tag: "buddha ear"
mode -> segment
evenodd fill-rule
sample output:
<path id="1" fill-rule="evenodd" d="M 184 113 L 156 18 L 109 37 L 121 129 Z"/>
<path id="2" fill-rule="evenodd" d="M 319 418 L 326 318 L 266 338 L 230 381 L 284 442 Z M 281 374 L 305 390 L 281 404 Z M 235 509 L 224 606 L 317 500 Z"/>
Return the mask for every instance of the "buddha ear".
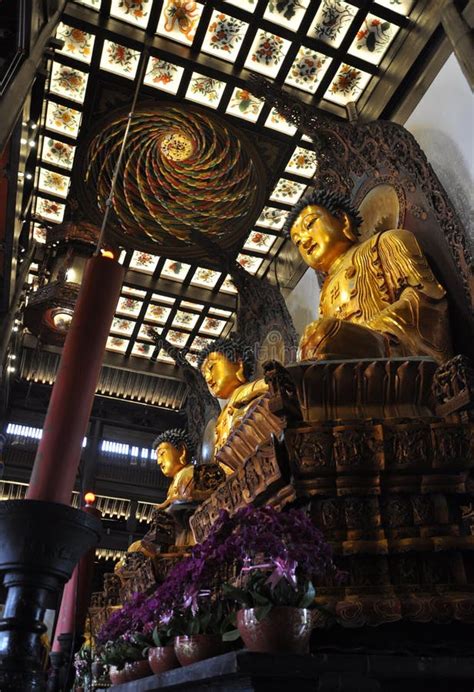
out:
<path id="1" fill-rule="evenodd" d="M 350 216 L 346 212 L 341 210 L 341 219 L 343 223 L 342 230 L 345 237 L 352 242 L 357 242 L 357 237 L 355 233 L 354 234 L 353 222 Z"/>
<path id="2" fill-rule="evenodd" d="M 239 382 L 243 383 L 247 382 L 247 377 L 245 376 L 244 369 L 244 364 L 242 359 L 239 359 L 237 362 L 239 366 L 239 367 L 236 373 L 236 377 Z"/>
<path id="3" fill-rule="evenodd" d="M 183 444 L 182 443 L 178 449 L 179 455 L 179 462 L 182 466 L 186 466 L 188 462 L 187 458 L 188 454 L 188 452 L 187 447 Z"/>

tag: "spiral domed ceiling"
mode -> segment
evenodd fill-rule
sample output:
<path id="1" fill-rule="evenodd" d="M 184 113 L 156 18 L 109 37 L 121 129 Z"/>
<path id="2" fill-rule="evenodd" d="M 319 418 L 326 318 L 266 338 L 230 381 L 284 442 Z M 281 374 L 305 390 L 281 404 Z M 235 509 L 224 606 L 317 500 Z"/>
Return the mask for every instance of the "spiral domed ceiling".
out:
<path id="1" fill-rule="evenodd" d="M 218 241 L 225 241 L 226 247 L 241 238 L 258 213 L 257 180 L 262 180 L 258 155 L 245 137 L 213 115 L 189 107 L 158 105 L 138 108 L 133 118 L 118 176 L 113 202 L 114 217 L 112 221 L 124 244 L 160 252 L 178 250 L 190 256 L 198 251 L 190 242 L 191 231 L 197 230 Z M 113 174 L 120 152 L 127 123 L 127 110 L 121 110 L 96 127 L 96 133 L 90 140 L 83 163 L 83 193 L 102 215 L 110 191 Z"/>

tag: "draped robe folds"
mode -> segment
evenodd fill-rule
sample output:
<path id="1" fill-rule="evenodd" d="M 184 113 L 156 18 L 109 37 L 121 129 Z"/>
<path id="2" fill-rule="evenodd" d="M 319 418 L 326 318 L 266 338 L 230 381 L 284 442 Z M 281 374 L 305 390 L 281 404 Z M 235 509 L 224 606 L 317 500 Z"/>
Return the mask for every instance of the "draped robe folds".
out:
<path id="1" fill-rule="evenodd" d="M 330 358 L 379 357 L 421 355 L 431 357 L 438 362 L 443 362 L 452 355 L 446 294 L 444 289 L 437 281 L 415 237 L 410 231 L 400 229 L 377 233 L 367 240 L 354 246 L 333 264 L 323 284 L 320 303 L 320 319 L 308 325 L 300 342 L 300 360 Z"/>

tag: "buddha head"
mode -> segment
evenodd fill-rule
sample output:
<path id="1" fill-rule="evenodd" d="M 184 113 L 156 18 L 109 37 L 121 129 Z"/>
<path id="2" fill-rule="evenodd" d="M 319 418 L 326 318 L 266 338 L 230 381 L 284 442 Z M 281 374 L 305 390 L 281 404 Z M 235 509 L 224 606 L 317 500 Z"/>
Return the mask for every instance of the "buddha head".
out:
<path id="1" fill-rule="evenodd" d="M 358 239 L 357 232 L 361 222 L 360 216 L 347 199 L 329 193 L 311 189 L 294 207 L 286 222 L 284 230 L 298 248 L 303 259 L 307 265 L 319 271 L 328 272 L 333 263 L 349 249 Z"/>
<path id="2" fill-rule="evenodd" d="M 217 398 L 228 399 L 236 389 L 247 382 L 253 373 L 254 365 L 254 358 L 252 349 L 246 346 L 238 336 L 234 336 L 215 340 L 200 352 L 198 359 L 199 368 L 208 386 L 210 393 Z"/>
<path id="3" fill-rule="evenodd" d="M 165 476 L 172 479 L 178 472 L 191 463 L 193 447 L 191 440 L 185 430 L 181 429 L 171 429 L 159 435 L 155 440 L 153 444 L 153 448 L 156 452 L 157 462 Z"/>

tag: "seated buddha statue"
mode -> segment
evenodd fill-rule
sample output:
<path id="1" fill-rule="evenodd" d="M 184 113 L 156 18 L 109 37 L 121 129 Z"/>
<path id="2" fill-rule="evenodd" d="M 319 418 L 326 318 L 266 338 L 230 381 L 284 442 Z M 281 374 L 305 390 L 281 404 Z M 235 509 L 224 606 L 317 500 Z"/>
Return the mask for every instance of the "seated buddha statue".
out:
<path id="1" fill-rule="evenodd" d="M 451 357 L 451 346 L 446 292 L 436 279 L 414 235 L 408 230 L 400 229 L 378 232 L 364 241 L 359 240 L 358 231 L 361 221 L 359 214 L 346 199 L 324 192 L 313 190 L 305 195 L 289 216 L 285 228 L 307 265 L 325 274 L 320 299 L 320 318 L 307 326 L 300 340 L 299 360 L 427 356 L 440 363 Z"/>
<path id="2" fill-rule="evenodd" d="M 182 429 L 171 429 L 159 435 L 153 443 L 153 448 L 156 452 L 157 462 L 165 477 L 172 479 L 167 492 L 166 500 L 162 503 L 157 505 L 157 509 L 165 509 L 176 501 L 192 501 L 196 499 L 194 491 L 194 466 L 192 462 L 193 445 L 186 431 Z"/>
<path id="3" fill-rule="evenodd" d="M 198 359 L 198 365 L 212 395 L 217 398 L 227 400 L 218 418 L 215 429 L 214 454 L 225 444 L 230 434 L 241 421 L 252 404 L 268 391 L 268 386 L 263 379 L 250 381 L 254 368 L 254 355 L 252 349 L 245 346 L 239 337 L 234 336 L 215 340 L 200 352 Z M 233 470 L 221 463 L 224 471 L 229 475 Z"/>

